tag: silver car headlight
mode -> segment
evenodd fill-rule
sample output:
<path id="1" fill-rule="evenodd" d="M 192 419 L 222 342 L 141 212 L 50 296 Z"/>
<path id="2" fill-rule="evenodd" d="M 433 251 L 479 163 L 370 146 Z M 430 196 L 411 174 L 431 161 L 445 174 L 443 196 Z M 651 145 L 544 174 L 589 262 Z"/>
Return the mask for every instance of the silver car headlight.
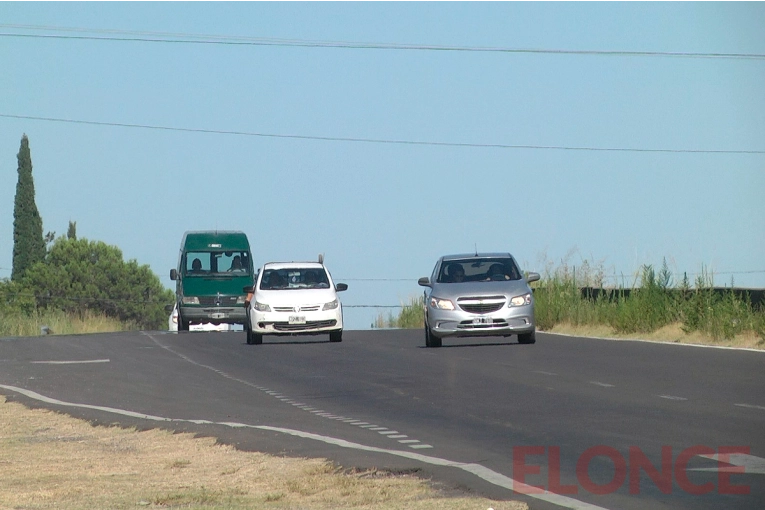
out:
<path id="1" fill-rule="evenodd" d="M 184 296 L 182 299 L 182 304 L 187 304 L 185 305 L 192 304 L 196 305 L 200 304 L 199 301 L 198 297 L 192 297 Z"/>
<path id="2" fill-rule="evenodd" d="M 442 299 L 434 297 L 430 297 L 430 307 L 445 310 L 455 310 L 454 303 L 450 300 L 446 299 Z"/>
<path id="3" fill-rule="evenodd" d="M 519 306 L 530 305 L 532 301 L 532 296 L 531 292 L 521 296 L 512 297 L 508 306 L 511 307 Z"/>
<path id="4" fill-rule="evenodd" d="M 335 300 L 329 302 L 325 304 L 324 303 L 323 309 L 324 311 L 328 310 L 332 310 L 338 308 L 339 304 L 339 302 L 336 298 Z"/>
<path id="5" fill-rule="evenodd" d="M 258 311 L 263 312 L 270 312 L 271 310 L 269 305 L 264 303 L 261 303 L 257 301 L 253 301 L 253 308 Z"/>

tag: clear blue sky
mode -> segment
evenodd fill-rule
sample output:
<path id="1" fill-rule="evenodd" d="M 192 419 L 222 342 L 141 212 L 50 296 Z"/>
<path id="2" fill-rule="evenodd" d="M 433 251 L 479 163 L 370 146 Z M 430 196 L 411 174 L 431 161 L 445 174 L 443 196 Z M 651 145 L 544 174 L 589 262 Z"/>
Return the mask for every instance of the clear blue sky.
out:
<path id="1" fill-rule="evenodd" d="M 176 43 L 0 36 L 0 277 L 10 277 L 17 156 L 22 134 L 29 135 L 38 208 L 46 231 L 65 235 L 69 220 L 76 221 L 78 236 L 119 246 L 126 258 L 150 265 L 168 287 L 184 230 L 213 228 L 244 230 L 251 239 L 256 262 L 314 259 L 321 251 L 336 280 L 349 282 L 344 305 L 396 305 L 422 293 L 415 280 L 429 273 L 439 255 L 472 251 L 511 251 L 526 270 L 540 271 L 587 260 L 628 284 L 643 264 L 661 265 L 664 256 L 675 273 L 713 271 L 716 283 L 765 288 L 765 19 L 765 3 L 178 3 L 0 3 L 0 34 L 159 39 L 163 33 Z M 428 49 L 379 49 L 379 45 L 617 52 L 758 54 L 756 59 L 584 53 L 447 51 Z M 381 309 L 345 308 L 347 328 L 367 328 Z M 275 39 L 319 43 L 306 46 L 187 43 L 192 40 L 252 43 Z M 10 118 L 6 115 L 173 128 L 166 130 Z M 372 43 L 376 48 L 321 47 L 328 42 Z M 669 152 L 571 150 L 574 148 L 665 149 Z M 423 144 L 357 142 L 350 139 L 431 143 Z M 749 154 L 686 151 L 761 151 Z"/>

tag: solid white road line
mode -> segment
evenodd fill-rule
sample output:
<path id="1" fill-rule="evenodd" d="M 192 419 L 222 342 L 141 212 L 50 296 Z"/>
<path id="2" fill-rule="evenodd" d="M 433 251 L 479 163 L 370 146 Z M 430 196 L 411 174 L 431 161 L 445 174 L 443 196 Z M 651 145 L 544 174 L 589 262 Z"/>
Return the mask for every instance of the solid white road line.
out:
<path id="1" fill-rule="evenodd" d="M 261 425 L 251 425 L 233 422 L 216 422 L 205 420 L 174 419 L 144 414 L 110 407 L 73 403 L 57 400 L 26 389 L 0 384 L 0 387 L 26 396 L 33 399 L 55 405 L 84 408 L 102 411 L 125 416 L 161 422 L 179 422 L 201 424 L 221 425 L 236 428 L 249 428 L 279 432 L 289 435 L 319 441 L 339 447 L 358 450 L 392 455 L 438 466 L 452 467 L 472 474 L 492 484 L 513 491 L 517 491 L 531 498 L 537 499 L 561 506 L 573 510 L 609 510 L 604 508 L 561 495 L 548 492 L 540 493 L 533 493 L 531 487 L 512 478 L 475 463 L 465 463 L 424 455 L 410 451 L 381 448 L 364 445 L 337 438 L 291 429 Z M 412 445 L 411 448 L 424 447 L 429 445 Z"/>
<path id="2" fill-rule="evenodd" d="M 722 467 L 702 468 L 688 469 L 695 471 L 737 472 L 741 472 L 740 467 L 744 467 L 744 473 L 751 474 L 765 474 L 765 459 L 747 454 L 714 454 L 710 455 L 700 455 L 698 456 L 732 465 L 729 467 Z"/>

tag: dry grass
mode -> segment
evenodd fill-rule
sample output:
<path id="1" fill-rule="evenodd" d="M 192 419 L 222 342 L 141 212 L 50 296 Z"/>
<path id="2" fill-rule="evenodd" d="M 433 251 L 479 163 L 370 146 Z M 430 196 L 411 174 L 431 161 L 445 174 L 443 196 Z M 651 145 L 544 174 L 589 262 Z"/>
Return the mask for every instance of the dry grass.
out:
<path id="1" fill-rule="evenodd" d="M 60 311 L 53 310 L 49 311 L 37 311 L 28 316 L 20 313 L 12 314 L 0 314 L 0 337 L 17 337 L 36 336 L 41 335 L 41 326 L 47 326 L 53 334 L 84 334 L 106 332 L 125 331 L 131 329 L 129 325 L 101 314 L 90 311 L 86 311 L 81 314 L 67 314 Z"/>
<path id="2" fill-rule="evenodd" d="M 125 508 L 244 509 L 260 508 L 271 509 L 470 509 L 521 510 L 529 508 L 521 502 L 500 502 L 464 496 L 455 497 L 436 490 L 426 481 L 414 476 L 394 476 L 386 472 L 341 470 L 326 460 L 283 458 L 259 453 L 241 452 L 229 446 L 217 445 L 213 438 L 201 438 L 159 430 L 141 432 L 115 427 L 95 427 L 86 422 L 46 410 L 31 410 L 0 397 L 0 509 L 66 508 L 70 509 Z"/>
<path id="3" fill-rule="evenodd" d="M 720 339 L 716 340 L 709 336 L 697 331 L 689 333 L 684 332 L 680 324 L 671 324 L 650 333 L 640 333 L 624 334 L 618 333 L 611 327 L 604 325 L 573 325 L 565 324 L 558 324 L 547 332 L 566 334 L 578 336 L 614 339 L 636 339 L 665 342 L 717 346 L 759 349 L 765 349 L 765 345 L 755 333 L 750 331 L 739 335 L 730 340 Z"/>

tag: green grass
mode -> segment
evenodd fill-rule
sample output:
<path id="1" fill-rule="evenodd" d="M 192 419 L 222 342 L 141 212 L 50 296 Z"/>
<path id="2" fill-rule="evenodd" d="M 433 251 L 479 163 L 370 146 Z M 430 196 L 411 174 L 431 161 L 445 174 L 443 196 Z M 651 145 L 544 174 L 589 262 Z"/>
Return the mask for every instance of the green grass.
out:
<path id="1" fill-rule="evenodd" d="M 380 313 L 373 324 L 373 328 L 402 328 L 409 329 L 422 328 L 424 324 L 424 296 L 420 296 L 410 298 L 408 303 L 403 304 L 400 312 L 396 315 L 390 312 L 386 318 Z"/>

